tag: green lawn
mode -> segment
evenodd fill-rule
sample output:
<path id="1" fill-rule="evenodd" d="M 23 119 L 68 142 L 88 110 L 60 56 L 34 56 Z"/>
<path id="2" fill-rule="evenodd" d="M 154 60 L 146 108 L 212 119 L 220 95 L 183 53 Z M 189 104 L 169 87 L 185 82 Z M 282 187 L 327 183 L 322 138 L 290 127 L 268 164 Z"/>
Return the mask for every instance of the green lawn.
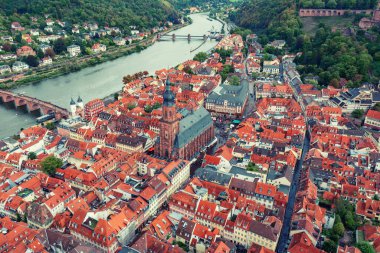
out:
<path id="1" fill-rule="evenodd" d="M 335 27 L 339 29 L 348 27 L 352 25 L 353 23 L 354 17 L 302 17 L 301 20 L 303 24 L 303 29 L 305 33 L 313 36 L 318 28 L 319 23 L 322 23 L 330 27 Z"/>
<path id="2" fill-rule="evenodd" d="M 358 235 L 357 233 L 358 236 L 357 237 L 358 241 L 356 242 L 364 241 L 364 235 L 363 231 L 357 231 Z"/>

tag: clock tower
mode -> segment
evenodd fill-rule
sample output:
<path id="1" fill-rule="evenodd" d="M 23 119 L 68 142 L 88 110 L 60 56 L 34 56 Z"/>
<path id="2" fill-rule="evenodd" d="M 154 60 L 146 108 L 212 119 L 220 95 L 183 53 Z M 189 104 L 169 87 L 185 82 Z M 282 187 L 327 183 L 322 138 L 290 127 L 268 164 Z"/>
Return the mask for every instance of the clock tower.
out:
<path id="1" fill-rule="evenodd" d="M 179 121 L 177 117 L 177 112 L 175 104 L 175 96 L 171 89 L 171 85 L 168 78 L 165 85 L 165 90 L 163 96 L 164 101 L 162 108 L 163 115 L 160 121 L 160 139 L 155 151 L 158 156 L 166 158 L 174 158 L 175 154 L 174 145 L 175 140 L 179 130 Z"/>

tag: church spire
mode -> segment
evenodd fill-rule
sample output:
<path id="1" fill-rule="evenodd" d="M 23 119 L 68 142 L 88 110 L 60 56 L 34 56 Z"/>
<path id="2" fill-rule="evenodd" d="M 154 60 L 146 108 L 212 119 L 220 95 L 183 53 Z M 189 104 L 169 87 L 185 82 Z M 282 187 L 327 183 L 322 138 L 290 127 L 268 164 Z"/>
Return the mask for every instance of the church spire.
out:
<path id="1" fill-rule="evenodd" d="M 163 101 L 163 106 L 165 106 L 170 107 L 175 105 L 175 96 L 173 92 L 171 90 L 171 85 L 169 79 L 170 78 L 167 78 L 165 86 L 165 90 L 163 95 L 164 103 Z"/>

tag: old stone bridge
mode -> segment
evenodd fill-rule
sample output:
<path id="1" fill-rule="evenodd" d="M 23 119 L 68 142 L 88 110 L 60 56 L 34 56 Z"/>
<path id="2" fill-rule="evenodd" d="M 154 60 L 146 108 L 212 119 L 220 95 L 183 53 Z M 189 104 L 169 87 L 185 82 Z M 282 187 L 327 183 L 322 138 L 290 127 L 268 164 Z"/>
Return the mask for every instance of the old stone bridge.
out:
<path id="1" fill-rule="evenodd" d="M 4 103 L 8 103 L 13 102 L 16 108 L 19 107 L 25 106 L 28 112 L 39 110 L 42 115 L 50 114 L 54 113 L 57 120 L 69 117 L 69 111 L 66 109 L 53 104 L 49 102 L 47 102 L 31 97 L 20 94 L 16 94 L 9 91 L 0 90 L 0 100 Z"/>

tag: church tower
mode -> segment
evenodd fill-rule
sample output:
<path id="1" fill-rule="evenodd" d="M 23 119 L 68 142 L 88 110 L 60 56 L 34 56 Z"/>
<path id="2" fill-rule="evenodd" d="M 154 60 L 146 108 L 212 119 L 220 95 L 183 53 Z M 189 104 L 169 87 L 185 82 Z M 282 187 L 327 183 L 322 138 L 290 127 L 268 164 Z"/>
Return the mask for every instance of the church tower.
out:
<path id="1" fill-rule="evenodd" d="M 177 112 L 175 104 L 175 96 L 171 90 L 171 85 L 168 78 L 165 87 L 165 91 L 163 95 L 164 102 L 162 107 L 163 115 L 160 121 L 160 139 L 157 147 L 156 148 L 156 154 L 161 157 L 168 158 L 173 158 L 174 152 L 174 143 L 179 130 L 179 121 L 177 117 Z"/>

